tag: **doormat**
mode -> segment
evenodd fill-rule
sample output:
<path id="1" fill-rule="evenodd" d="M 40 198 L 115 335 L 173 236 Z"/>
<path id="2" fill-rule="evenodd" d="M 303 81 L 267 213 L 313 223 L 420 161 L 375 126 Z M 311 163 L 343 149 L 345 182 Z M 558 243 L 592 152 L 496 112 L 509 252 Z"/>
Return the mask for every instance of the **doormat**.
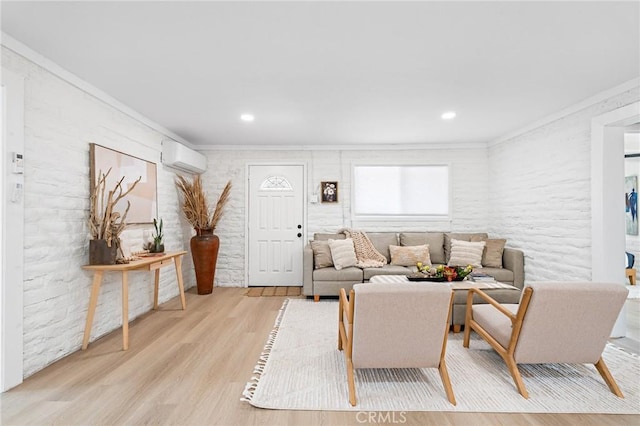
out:
<path id="1" fill-rule="evenodd" d="M 250 297 L 257 297 L 280 296 L 284 296 L 293 297 L 301 295 L 301 287 L 293 286 L 278 286 L 274 287 L 252 287 L 247 291 L 246 295 Z"/>

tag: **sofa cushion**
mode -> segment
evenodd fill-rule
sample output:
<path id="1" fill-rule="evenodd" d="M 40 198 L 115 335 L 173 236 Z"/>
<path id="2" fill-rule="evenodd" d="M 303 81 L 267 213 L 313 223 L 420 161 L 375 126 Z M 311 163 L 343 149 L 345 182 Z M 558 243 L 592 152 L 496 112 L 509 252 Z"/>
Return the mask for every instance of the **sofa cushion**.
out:
<path id="1" fill-rule="evenodd" d="M 397 234 L 393 232 L 367 233 L 367 235 L 377 251 L 386 257 L 388 264 L 391 259 L 390 255 L 389 246 L 392 245 L 398 245 L 398 241 Z"/>
<path id="2" fill-rule="evenodd" d="M 352 239 L 348 238 L 347 239 L 339 240 L 329 239 L 328 242 L 331 252 L 331 256 L 336 270 L 340 270 L 348 267 L 355 266 L 357 262 L 355 251 Z"/>
<path id="3" fill-rule="evenodd" d="M 367 281 L 372 277 L 376 275 L 409 275 L 413 273 L 413 271 L 411 268 L 398 265 L 385 265 L 380 268 L 366 268 L 363 270 L 364 274 L 364 280 Z"/>
<path id="4" fill-rule="evenodd" d="M 451 240 L 454 239 L 462 241 L 471 241 L 472 238 L 477 238 L 479 237 L 485 240 L 489 237 L 487 233 L 444 233 L 444 242 L 445 262 L 443 263 L 448 263 L 450 257 L 451 245 Z M 438 262 L 432 261 L 436 264 Z"/>
<path id="5" fill-rule="evenodd" d="M 329 245 L 328 241 L 320 240 L 315 240 L 310 242 L 314 257 L 314 267 L 315 269 L 328 267 L 333 266 L 333 262 Z"/>
<path id="6" fill-rule="evenodd" d="M 333 240 L 340 239 L 345 239 L 346 235 L 342 233 L 315 233 L 314 236 L 314 240 L 324 240 L 335 239 Z"/>
<path id="7" fill-rule="evenodd" d="M 497 281 L 506 283 L 513 284 L 514 280 L 514 272 L 508 269 L 502 268 L 498 268 L 482 267 L 484 268 L 474 269 L 474 271 L 485 273 L 495 278 Z"/>
<path id="8" fill-rule="evenodd" d="M 389 247 L 392 265 L 409 266 L 414 266 L 419 262 L 425 265 L 431 265 L 429 250 L 429 244 L 424 245 L 410 246 L 400 246 L 390 245 Z"/>
<path id="9" fill-rule="evenodd" d="M 414 246 L 428 244 L 431 262 L 435 264 L 446 264 L 444 248 L 444 233 L 440 232 L 409 232 L 407 233 L 400 233 L 400 246 Z"/>
<path id="10" fill-rule="evenodd" d="M 484 241 L 478 242 L 472 242 L 453 239 L 451 241 L 451 247 L 450 258 L 448 264 L 450 266 L 463 266 L 470 265 L 476 268 L 482 268 L 482 255 L 486 244 Z"/>
<path id="11" fill-rule="evenodd" d="M 359 268 L 355 267 L 350 267 L 344 268 L 340 270 L 336 270 L 335 267 L 326 267 L 328 268 L 317 269 L 313 271 L 313 281 L 343 281 L 362 282 L 363 278 L 363 270 Z"/>

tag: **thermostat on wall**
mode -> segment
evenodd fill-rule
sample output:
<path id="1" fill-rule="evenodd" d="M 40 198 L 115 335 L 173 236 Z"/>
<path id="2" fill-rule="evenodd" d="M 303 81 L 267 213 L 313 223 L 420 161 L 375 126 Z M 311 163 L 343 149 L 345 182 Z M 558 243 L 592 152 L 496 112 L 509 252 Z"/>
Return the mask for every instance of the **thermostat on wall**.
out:
<path id="1" fill-rule="evenodd" d="M 15 152 L 12 152 L 12 157 L 13 173 L 21 174 L 24 170 L 24 165 L 23 154 Z"/>

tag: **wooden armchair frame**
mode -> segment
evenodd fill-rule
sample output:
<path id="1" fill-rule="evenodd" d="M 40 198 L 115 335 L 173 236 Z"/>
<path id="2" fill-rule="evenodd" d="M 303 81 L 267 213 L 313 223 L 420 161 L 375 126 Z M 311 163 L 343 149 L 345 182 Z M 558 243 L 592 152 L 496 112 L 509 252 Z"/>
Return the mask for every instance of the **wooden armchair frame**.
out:
<path id="1" fill-rule="evenodd" d="M 512 377 L 519 392 L 523 397 L 528 399 L 529 395 L 524 384 L 515 359 L 515 352 L 522 327 L 533 292 L 532 287 L 526 287 L 519 305 L 517 313 L 515 315 L 480 289 L 473 288 L 468 291 L 463 346 L 468 349 L 470 341 L 470 334 L 472 329 L 493 347 L 506 363 Z M 512 331 L 508 347 L 503 346 L 473 319 L 472 304 L 474 292 L 480 297 L 510 319 L 512 326 Z M 613 377 L 609 371 L 601 356 L 594 365 L 608 386 L 612 393 L 621 398 L 624 397 Z"/>
<path id="2" fill-rule="evenodd" d="M 351 289 L 348 298 L 345 289 L 340 289 L 339 310 L 338 350 L 344 351 L 346 360 L 348 387 L 349 389 L 349 401 L 352 406 L 356 406 L 355 377 L 352 357 L 353 351 L 353 326 L 355 303 L 355 291 Z M 456 402 L 445 361 L 447 338 L 451 317 L 453 302 L 453 291 L 449 303 L 449 311 L 446 323 L 446 329 L 443 341 L 438 369 L 447 398 L 452 405 L 456 405 Z M 344 321 L 345 315 L 347 320 L 346 325 Z"/>

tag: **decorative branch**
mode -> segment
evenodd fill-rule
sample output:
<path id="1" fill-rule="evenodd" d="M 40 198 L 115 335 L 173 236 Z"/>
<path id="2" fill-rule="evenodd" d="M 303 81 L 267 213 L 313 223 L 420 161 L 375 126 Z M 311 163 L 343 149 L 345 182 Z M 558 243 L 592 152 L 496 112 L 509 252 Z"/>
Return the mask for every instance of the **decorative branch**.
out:
<path id="1" fill-rule="evenodd" d="M 124 181 L 124 176 L 120 179 L 112 190 L 106 192 L 106 180 L 111 170 L 110 168 L 104 175 L 100 170 L 98 174 L 98 179 L 92 191 L 90 201 L 89 224 L 92 239 L 105 239 L 109 248 L 114 242 L 119 249 L 120 247 L 120 235 L 126 227 L 126 218 L 131 204 L 127 200 L 127 206 L 123 214 L 114 210 L 115 205 L 133 190 L 137 184 L 141 181 L 142 175 L 127 190 L 123 192 L 122 182 Z M 105 192 L 108 194 L 105 200 Z"/>

